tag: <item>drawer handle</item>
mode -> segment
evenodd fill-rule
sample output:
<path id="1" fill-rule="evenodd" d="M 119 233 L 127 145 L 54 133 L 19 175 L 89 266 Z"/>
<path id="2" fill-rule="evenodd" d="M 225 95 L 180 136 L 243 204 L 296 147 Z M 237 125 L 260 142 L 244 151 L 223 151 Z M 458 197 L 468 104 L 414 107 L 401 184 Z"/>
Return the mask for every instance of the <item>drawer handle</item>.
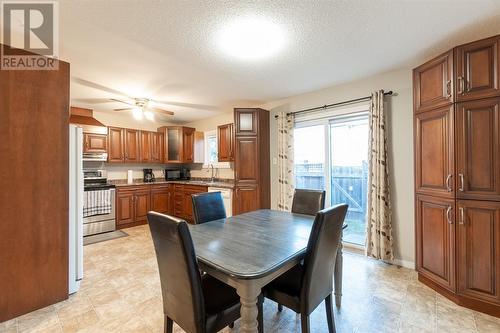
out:
<path id="1" fill-rule="evenodd" d="M 453 207 L 449 206 L 446 212 L 446 214 L 447 220 L 449 224 L 452 224 L 453 222 L 451 218 L 451 214 L 452 208 Z"/>
<path id="2" fill-rule="evenodd" d="M 448 174 L 447 178 L 446 179 L 446 184 L 447 190 L 448 192 L 452 192 L 452 186 L 450 182 L 451 178 L 452 178 L 452 174 Z"/>

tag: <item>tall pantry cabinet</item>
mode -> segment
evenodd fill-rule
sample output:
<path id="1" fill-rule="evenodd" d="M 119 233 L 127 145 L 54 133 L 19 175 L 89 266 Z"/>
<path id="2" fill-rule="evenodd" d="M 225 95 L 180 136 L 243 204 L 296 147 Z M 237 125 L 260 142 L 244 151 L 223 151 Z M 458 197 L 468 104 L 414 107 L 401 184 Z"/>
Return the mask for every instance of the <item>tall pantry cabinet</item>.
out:
<path id="1" fill-rule="evenodd" d="M 414 69 L 413 74 L 414 104 L 415 198 L 417 270 L 420 281 L 428 285 L 458 304 L 500 317 L 500 57 L 500 35 L 459 46 Z"/>

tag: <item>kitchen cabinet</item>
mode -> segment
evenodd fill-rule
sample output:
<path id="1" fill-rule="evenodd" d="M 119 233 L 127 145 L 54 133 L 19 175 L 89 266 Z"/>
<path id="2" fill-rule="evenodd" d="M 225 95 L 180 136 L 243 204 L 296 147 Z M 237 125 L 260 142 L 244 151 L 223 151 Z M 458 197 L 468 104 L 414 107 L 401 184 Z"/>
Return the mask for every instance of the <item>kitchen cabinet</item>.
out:
<path id="1" fill-rule="evenodd" d="M 414 106 L 416 113 L 451 104 L 454 100 L 453 91 L 453 51 L 451 50 L 414 69 L 413 74 Z"/>
<path id="2" fill-rule="evenodd" d="M 456 139 L 457 197 L 463 199 L 491 200 L 500 201 L 500 98 L 492 98 L 459 103 L 457 107 L 456 118 Z"/>
<path id="3" fill-rule="evenodd" d="M 171 187 L 172 207 L 171 211 L 174 216 L 184 219 L 189 222 L 192 223 L 194 220 L 191 195 L 198 193 L 207 192 L 208 188 L 205 186 L 194 185 L 178 184 L 173 184 Z"/>
<path id="4" fill-rule="evenodd" d="M 430 111 L 416 114 L 414 123 L 415 129 L 415 187 L 417 193 L 452 198 L 454 197 L 454 120 L 453 105 L 449 105 Z"/>
<path id="5" fill-rule="evenodd" d="M 163 163 L 164 159 L 164 135 L 163 133 L 155 132 L 151 132 L 151 162 L 154 163 Z"/>
<path id="6" fill-rule="evenodd" d="M 145 131 L 140 131 L 140 162 L 144 163 L 148 163 L 152 161 L 152 137 L 151 132 Z"/>
<path id="7" fill-rule="evenodd" d="M 171 190 L 169 184 L 152 184 L 151 187 L 151 210 L 157 212 L 164 214 L 171 214 Z"/>
<path id="8" fill-rule="evenodd" d="M 117 187 L 116 202 L 116 220 L 117 228 L 123 228 L 147 223 L 147 212 L 151 210 L 150 195 L 150 189 L 149 185 L 143 185 L 139 186 Z"/>
<path id="9" fill-rule="evenodd" d="M 491 97 L 500 96 L 500 38 L 497 36 L 485 39 L 460 46 L 456 48 L 456 91 L 457 101 L 465 101 Z"/>
<path id="10" fill-rule="evenodd" d="M 131 129 L 113 127 L 109 127 L 108 130 L 107 140 L 108 152 L 108 163 L 163 163 L 164 138 L 163 133 L 154 132 Z"/>
<path id="11" fill-rule="evenodd" d="M 194 157 L 195 130 L 194 128 L 179 126 L 166 126 L 158 128 L 159 132 L 163 133 L 165 142 L 165 163 L 194 163 Z"/>
<path id="12" fill-rule="evenodd" d="M 234 124 L 232 123 L 218 126 L 217 130 L 218 158 L 218 162 L 230 162 L 234 160 Z"/>
<path id="13" fill-rule="evenodd" d="M 150 189 L 147 185 L 146 187 L 135 191 L 134 196 L 134 216 L 135 222 L 147 222 L 147 214 L 151 209 L 151 204 Z"/>
<path id="14" fill-rule="evenodd" d="M 261 109 L 237 108 L 234 111 L 235 122 L 234 157 L 235 183 L 235 197 L 233 207 L 235 214 L 239 214 L 253 210 L 270 208 L 270 149 L 269 111 Z"/>
<path id="15" fill-rule="evenodd" d="M 140 161 L 140 150 L 139 135 L 140 131 L 133 129 L 123 129 L 124 133 L 124 146 L 125 150 L 124 163 L 136 163 Z"/>
<path id="16" fill-rule="evenodd" d="M 107 153 L 107 135 L 103 134 L 83 133 L 83 141 L 84 145 L 83 150 L 84 153 Z"/>
<path id="17" fill-rule="evenodd" d="M 108 163 L 124 163 L 124 147 L 123 132 L 122 128 L 110 127 L 108 129 Z"/>

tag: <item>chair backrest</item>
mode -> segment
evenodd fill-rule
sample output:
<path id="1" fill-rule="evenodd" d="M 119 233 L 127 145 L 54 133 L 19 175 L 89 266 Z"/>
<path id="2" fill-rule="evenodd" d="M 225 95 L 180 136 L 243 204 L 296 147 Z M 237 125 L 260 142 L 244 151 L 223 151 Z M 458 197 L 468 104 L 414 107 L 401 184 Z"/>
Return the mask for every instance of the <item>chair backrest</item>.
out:
<path id="1" fill-rule="evenodd" d="M 192 199 L 194 219 L 196 224 L 199 224 L 216 220 L 226 218 L 226 212 L 223 199 L 221 192 L 204 192 L 206 193 L 193 194 Z"/>
<path id="2" fill-rule="evenodd" d="M 205 312 L 200 273 L 191 236 L 187 224 L 184 220 L 154 212 L 148 212 L 147 217 L 155 249 L 159 270 L 163 300 L 164 314 L 174 321 L 187 332 L 205 332 Z"/>
<path id="3" fill-rule="evenodd" d="M 300 189 L 296 189 L 294 193 L 291 212 L 301 214 L 311 215 L 315 216 L 320 210 L 324 209 L 325 203 L 325 191 L 315 190 Z"/>
<path id="4" fill-rule="evenodd" d="M 337 252 L 341 239 L 342 227 L 348 208 L 348 204 L 341 204 L 336 206 L 321 210 L 316 215 L 311 232 L 304 261 L 304 275 L 302 280 L 301 293 L 301 301 L 302 311 L 308 315 L 333 291 L 333 274 Z"/>

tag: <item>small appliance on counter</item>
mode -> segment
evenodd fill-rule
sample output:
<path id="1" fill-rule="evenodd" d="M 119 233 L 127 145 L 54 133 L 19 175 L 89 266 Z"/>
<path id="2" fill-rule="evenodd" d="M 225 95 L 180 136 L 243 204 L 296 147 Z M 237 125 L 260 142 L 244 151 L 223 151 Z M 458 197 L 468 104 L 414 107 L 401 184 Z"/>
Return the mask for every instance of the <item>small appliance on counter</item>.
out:
<path id="1" fill-rule="evenodd" d="M 190 169 L 189 169 L 185 167 L 181 167 L 180 172 L 180 179 L 183 180 L 190 180 Z"/>
<path id="2" fill-rule="evenodd" d="M 165 169 L 165 180 L 169 181 L 176 180 L 190 180 L 190 171 L 189 169 L 185 167 L 180 167 L 182 168 L 169 168 Z"/>
<path id="3" fill-rule="evenodd" d="M 155 177 L 152 169 L 143 169 L 143 181 L 146 183 L 153 182 L 155 181 Z"/>

